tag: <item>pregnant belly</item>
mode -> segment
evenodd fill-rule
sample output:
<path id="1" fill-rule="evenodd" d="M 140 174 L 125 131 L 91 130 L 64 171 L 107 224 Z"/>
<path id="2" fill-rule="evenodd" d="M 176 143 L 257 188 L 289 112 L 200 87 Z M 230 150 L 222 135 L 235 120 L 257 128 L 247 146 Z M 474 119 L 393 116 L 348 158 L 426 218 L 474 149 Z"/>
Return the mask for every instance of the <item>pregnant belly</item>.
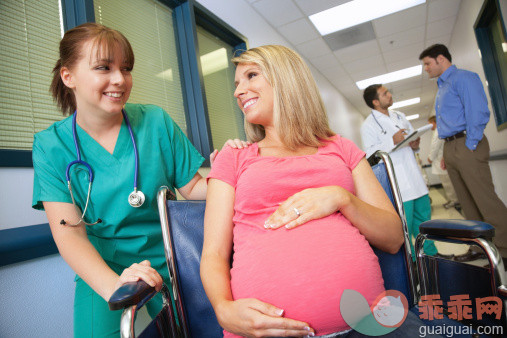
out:
<path id="1" fill-rule="evenodd" d="M 378 261 L 365 238 L 338 214 L 319 220 L 310 222 L 298 228 L 290 230 L 283 229 L 273 230 L 244 229 L 235 233 L 235 248 L 233 268 L 231 270 L 231 286 L 234 299 L 247 298 L 255 298 L 283 309 L 285 317 L 308 322 L 319 335 L 345 330 L 349 328 L 341 316 L 339 305 L 342 292 L 346 289 L 352 289 L 361 293 L 371 303 L 384 289 Z"/>

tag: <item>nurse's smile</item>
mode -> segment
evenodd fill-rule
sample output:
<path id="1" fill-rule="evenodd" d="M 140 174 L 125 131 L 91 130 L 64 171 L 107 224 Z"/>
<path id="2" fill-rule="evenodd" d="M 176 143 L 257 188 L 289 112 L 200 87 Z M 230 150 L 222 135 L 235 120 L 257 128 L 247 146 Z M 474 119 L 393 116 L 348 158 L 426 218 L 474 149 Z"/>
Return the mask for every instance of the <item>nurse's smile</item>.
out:
<path id="1" fill-rule="evenodd" d="M 107 99 L 109 99 L 114 102 L 119 102 L 123 101 L 122 96 L 123 96 L 123 92 L 106 92 L 103 94 L 109 98 Z"/>

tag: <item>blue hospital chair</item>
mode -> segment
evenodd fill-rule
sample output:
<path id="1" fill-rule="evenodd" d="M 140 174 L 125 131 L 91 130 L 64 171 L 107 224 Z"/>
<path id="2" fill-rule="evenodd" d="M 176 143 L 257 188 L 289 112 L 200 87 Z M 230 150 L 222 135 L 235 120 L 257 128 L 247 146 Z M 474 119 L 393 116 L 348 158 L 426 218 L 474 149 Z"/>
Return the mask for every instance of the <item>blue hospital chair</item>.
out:
<path id="1" fill-rule="evenodd" d="M 157 197 L 165 250 L 171 283 L 174 302 L 172 306 L 169 297 L 170 291 L 165 287 L 162 291 L 164 298 L 164 309 L 138 337 L 222 337 L 222 329 L 218 324 L 213 310 L 207 298 L 200 280 L 199 264 L 203 242 L 203 225 L 205 201 L 174 201 L 169 198 L 170 190 L 166 187 L 161 187 Z M 418 269 L 412 264 L 408 233 L 401 198 L 397 185 L 393 167 L 388 155 L 382 152 L 377 152 L 368 159 L 376 176 L 401 217 L 405 236 L 405 243 L 396 254 L 389 254 L 373 248 L 379 259 L 386 289 L 400 290 L 406 296 L 412 311 L 419 315 L 418 303 L 420 299 L 418 278 L 424 281 L 424 292 L 429 291 L 425 287 L 436 284 L 422 272 L 441 272 L 449 263 L 440 258 L 425 256 L 421 253 L 418 263 L 422 271 L 418 273 Z M 135 313 L 148 300 L 156 294 L 145 282 L 139 282 L 123 286 L 110 299 L 110 309 L 123 309 L 121 337 L 134 337 L 134 321 Z M 423 233 L 419 245 L 426 239 L 437 239 L 438 230 L 429 230 Z M 434 229 L 448 223 L 430 223 L 429 228 Z M 448 319 L 437 323 L 451 325 L 454 323 Z M 506 285 L 499 279 L 495 279 L 496 285 Z M 471 227 L 477 224 L 467 223 Z M 442 276 L 438 282 L 443 281 Z M 491 243 L 490 248 L 495 248 Z"/>

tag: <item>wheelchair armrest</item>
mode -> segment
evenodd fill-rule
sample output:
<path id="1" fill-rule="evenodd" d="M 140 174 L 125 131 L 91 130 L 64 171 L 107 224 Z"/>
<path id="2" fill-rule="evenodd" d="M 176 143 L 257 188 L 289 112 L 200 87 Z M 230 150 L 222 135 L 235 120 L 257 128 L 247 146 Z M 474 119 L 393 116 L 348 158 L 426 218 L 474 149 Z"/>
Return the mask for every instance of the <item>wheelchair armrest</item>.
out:
<path id="1" fill-rule="evenodd" d="M 156 293 L 155 289 L 142 280 L 136 282 L 130 282 L 125 284 L 116 290 L 110 298 L 108 303 L 110 310 L 117 310 L 126 308 L 130 306 L 138 304 L 147 298 L 151 298 Z"/>
<path id="2" fill-rule="evenodd" d="M 430 220 L 420 224 L 420 233 L 433 236 L 448 237 L 456 237 L 473 239 L 476 238 L 492 238 L 495 234 L 495 229 L 490 224 L 478 221 L 464 220 Z"/>

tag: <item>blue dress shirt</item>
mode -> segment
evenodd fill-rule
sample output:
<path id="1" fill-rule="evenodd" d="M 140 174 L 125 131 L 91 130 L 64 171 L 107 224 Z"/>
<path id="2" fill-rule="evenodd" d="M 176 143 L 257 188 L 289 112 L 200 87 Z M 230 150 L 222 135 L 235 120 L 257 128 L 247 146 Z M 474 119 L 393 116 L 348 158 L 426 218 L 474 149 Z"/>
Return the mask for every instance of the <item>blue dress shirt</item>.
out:
<path id="1" fill-rule="evenodd" d="M 471 150 L 475 150 L 479 142 L 483 137 L 484 130 L 489 120 L 490 116 L 487 100 L 482 83 L 479 77 L 476 73 L 456 68 L 453 64 L 439 77 L 437 82 L 439 90 L 436 97 L 435 106 L 437 122 L 437 127 L 439 138 L 449 137 L 463 131 L 466 131 L 466 146 Z"/>

